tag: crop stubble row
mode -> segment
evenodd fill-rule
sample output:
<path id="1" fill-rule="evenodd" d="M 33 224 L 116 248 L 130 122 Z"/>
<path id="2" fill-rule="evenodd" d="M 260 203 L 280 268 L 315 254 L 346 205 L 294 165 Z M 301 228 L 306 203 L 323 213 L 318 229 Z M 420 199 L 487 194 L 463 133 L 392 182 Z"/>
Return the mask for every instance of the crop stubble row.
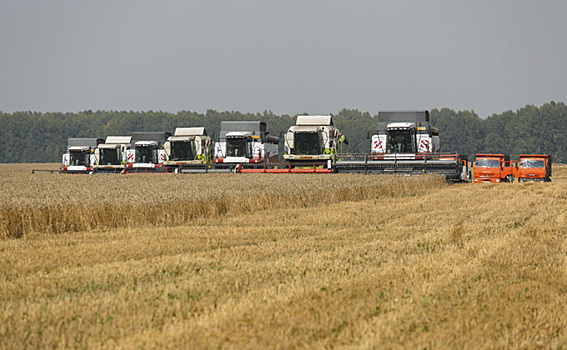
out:
<path id="1" fill-rule="evenodd" d="M 181 226 L 82 231 L 66 235 L 25 236 L 0 242 L 2 254 L 0 311 L 4 321 L 0 328 L 0 347 L 251 348 L 342 347 L 383 348 L 462 348 L 473 347 L 506 348 L 565 347 L 567 330 L 566 307 L 567 280 L 565 276 L 567 243 L 566 190 L 562 174 L 551 184 L 523 184 L 447 186 L 429 178 L 396 178 L 397 185 L 366 198 L 336 203 L 307 202 L 266 211 L 231 212 L 215 219 L 197 218 Z M 376 177 L 387 183 L 391 178 Z"/>

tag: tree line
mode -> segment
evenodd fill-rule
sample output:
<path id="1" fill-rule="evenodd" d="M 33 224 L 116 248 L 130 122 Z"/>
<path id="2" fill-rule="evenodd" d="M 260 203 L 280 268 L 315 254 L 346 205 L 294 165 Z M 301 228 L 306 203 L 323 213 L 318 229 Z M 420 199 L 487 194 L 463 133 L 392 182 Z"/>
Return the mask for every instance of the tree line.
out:
<path id="1" fill-rule="evenodd" d="M 51 113 L 29 112 L 0 113 L 0 163 L 34 162 L 59 162 L 66 149 L 68 137 L 98 137 L 129 135 L 135 131 L 165 131 L 173 133 L 176 127 L 204 126 L 210 136 L 218 138 L 221 120 L 264 120 L 271 135 L 280 136 L 295 122 L 295 116 L 276 115 L 269 111 L 261 113 L 243 113 L 235 111 L 221 112 L 209 109 L 205 114 L 188 111 L 173 113 L 158 111 L 137 112 L 131 111 L 88 111 L 74 113 Z M 557 103 L 552 101 L 539 107 L 528 105 L 516 111 L 508 111 L 482 119 L 473 111 L 456 111 L 446 108 L 430 110 L 431 124 L 439 130 L 442 151 L 462 154 L 472 158 L 477 153 L 504 153 L 514 157 L 526 153 L 550 154 L 555 162 L 565 162 L 567 158 L 567 107 L 563 102 Z M 369 153 L 370 141 L 366 135 L 376 130 L 377 116 L 354 109 L 343 109 L 333 116 L 334 123 L 349 140 L 342 151 L 352 153 Z"/>

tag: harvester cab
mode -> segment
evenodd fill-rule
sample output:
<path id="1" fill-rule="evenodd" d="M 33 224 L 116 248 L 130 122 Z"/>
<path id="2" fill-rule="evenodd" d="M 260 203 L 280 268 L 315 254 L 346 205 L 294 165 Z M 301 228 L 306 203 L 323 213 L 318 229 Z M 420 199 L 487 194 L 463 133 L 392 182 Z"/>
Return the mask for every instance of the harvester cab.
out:
<path id="1" fill-rule="evenodd" d="M 416 144 L 416 131 L 415 124 L 411 123 L 390 123 L 387 127 L 386 153 L 417 153 Z"/>
<path id="2" fill-rule="evenodd" d="M 105 165 L 106 166 L 120 166 L 122 162 L 121 151 L 121 146 L 116 144 L 103 144 L 98 147 L 95 151 L 95 155 L 98 159 L 97 164 L 99 166 Z"/>
<path id="3" fill-rule="evenodd" d="M 90 165 L 90 155 L 91 151 L 90 147 L 85 147 L 77 146 L 69 148 L 70 166 L 81 166 L 86 167 Z"/>
<path id="4" fill-rule="evenodd" d="M 94 172 L 108 172 L 112 173 L 121 172 L 125 166 L 128 146 L 130 145 L 131 140 L 131 136 L 107 136 L 105 143 L 99 145 L 95 150 L 95 161 Z"/>
<path id="5" fill-rule="evenodd" d="M 154 141 L 139 141 L 135 143 L 135 165 L 154 164 L 158 164 L 158 143 Z"/>
<path id="6" fill-rule="evenodd" d="M 103 139 L 93 138 L 69 138 L 68 141 L 67 153 L 64 154 L 62 158 L 62 165 L 60 169 L 61 173 L 91 173 L 94 165 L 96 161 L 94 152 L 97 146 L 103 142 Z"/>
<path id="7" fill-rule="evenodd" d="M 297 116 L 296 125 L 290 127 L 285 136 L 285 142 L 284 146 L 285 152 L 283 158 L 291 164 L 295 166 L 300 165 L 326 165 L 330 167 L 334 164 L 335 158 L 337 153 L 341 153 L 343 143 L 349 144 L 346 138 L 333 124 L 332 116 Z"/>
<path id="8" fill-rule="evenodd" d="M 191 127 L 189 128 L 176 128 L 174 136 L 169 137 L 165 143 L 164 148 L 168 159 L 164 163 L 167 167 L 194 164 L 205 164 L 211 162 L 212 150 L 212 142 L 210 137 L 208 136 L 204 127 Z"/>
<path id="9" fill-rule="evenodd" d="M 167 132 L 134 132 L 131 138 L 130 147 L 127 151 L 127 156 L 126 167 L 131 170 L 140 171 L 156 171 L 163 166 L 163 162 L 167 160 L 167 156 L 163 146 L 167 138 L 171 136 L 171 134 Z"/>
<path id="10" fill-rule="evenodd" d="M 226 156 L 223 162 L 230 163 L 241 163 L 250 162 L 250 160 L 254 161 L 253 154 L 253 145 L 254 143 L 253 134 L 249 132 L 230 132 L 226 134 Z"/>
<path id="11" fill-rule="evenodd" d="M 214 163 L 219 165 L 218 169 L 222 168 L 221 164 L 230 164 L 234 165 L 239 164 L 243 165 L 248 164 L 273 163 L 278 161 L 278 145 L 279 139 L 268 135 L 265 122 L 253 121 L 222 121 L 219 140 L 215 145 L 215 154 Z"/>
<path id="12" fill-rule="evenodd" d="M 438 130 L 430 125 L 429 116 L 429 111 L 380 111 L 378 117 L 378 125 L 377 130 L 372 137 L 371 150 L 371 154 L 406 154 L 410 155 L 439 153 L 440 149 Z"/>

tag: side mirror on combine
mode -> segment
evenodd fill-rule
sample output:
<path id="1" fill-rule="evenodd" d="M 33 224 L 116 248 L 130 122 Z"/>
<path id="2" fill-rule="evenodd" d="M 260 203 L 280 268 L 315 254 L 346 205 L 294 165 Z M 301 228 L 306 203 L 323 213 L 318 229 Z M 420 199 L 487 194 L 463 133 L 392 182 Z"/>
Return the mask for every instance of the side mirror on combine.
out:
<path id="1" fill-rule="evenodd" d="M 370 133 L 368 130 L 366 133 L 366 139 L 369 139 L 370 137 Z"/>

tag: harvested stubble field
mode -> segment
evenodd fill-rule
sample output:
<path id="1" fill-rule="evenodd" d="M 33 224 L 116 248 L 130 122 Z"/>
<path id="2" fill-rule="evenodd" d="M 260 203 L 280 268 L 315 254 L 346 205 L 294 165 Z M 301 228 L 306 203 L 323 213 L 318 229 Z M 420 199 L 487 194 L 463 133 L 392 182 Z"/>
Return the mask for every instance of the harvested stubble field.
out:
<path id="1" fill-rule="evenodd" d="M 54 174 L 29 174 L 38 165 L 0 165 L 0 316 L 0 348 L 320 348 L 565 348 L 567 344 L 567 166 L 555 165 L 552 184 L 447 185 L 435 176 L 262 175 L 214 174 L 201 175 L 65 176 Z"/>

